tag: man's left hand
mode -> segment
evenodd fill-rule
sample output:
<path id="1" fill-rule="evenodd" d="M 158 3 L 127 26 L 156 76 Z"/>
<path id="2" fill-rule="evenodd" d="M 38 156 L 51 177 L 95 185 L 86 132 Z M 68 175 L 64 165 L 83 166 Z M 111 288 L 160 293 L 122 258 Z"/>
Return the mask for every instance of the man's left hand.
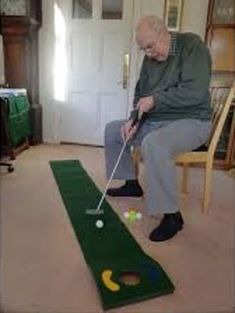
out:
<path id="1" fill-rule="evenodd" d="M 137 106 L 141 112 L 147 112 L 151 110 L 154 106 L 154 101 L 153 96 L 148 96 L 146 97 L 142 97 L 139 101 L 137 105 Z"/>

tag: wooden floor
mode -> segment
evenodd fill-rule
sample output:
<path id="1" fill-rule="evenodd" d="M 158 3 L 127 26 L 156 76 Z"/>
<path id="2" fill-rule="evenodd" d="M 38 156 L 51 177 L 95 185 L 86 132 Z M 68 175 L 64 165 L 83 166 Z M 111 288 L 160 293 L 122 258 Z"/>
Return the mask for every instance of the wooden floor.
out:
<path id="1" fill-rule="evenodd" d="M 103 312 L 93 279 L 83 257 L 82 252 L 75 237 L 48 163 L 49 160 L 64 159 L 79 159 L 99 188 L 103 190 L 105 186 L 104 155 L 103 149 L 68 145 L 42 145 L 33 147 L 19 155 L 14 162 L 15 170 L 11 175 L 1 169 L 1 250 L 0 284 L 1 294 L 0 312 L 9 313 L 23 312 L 21 313 L 98 313 Z M 185 228 L 171 240 L 163 243 L 153 243 L 148 240 L 148 234 L 159 223 L 159 217 L 147 217 L 144 210 L 144 200 L 130 199 L 108 199 L 123 220 L 123 213 L 130 208 L 135 208 L 144 214 L 141 221 L 126 225 L 144 250 L 161 264 L 170 276 L 176 287 L 174 294 L 108 311 L 114 313 L 221 313 L 234 312 L 234 238 L 235 180 L 221 171 L 215 171 L 213 179 L 213 193 L 208 215 L 203 215 L 201 211 L 202 169 L 192 168 L 188 197 L 181 196 L 182 211 L 185 221 Z M 140 170 L 140 183 L 145 187 L 144 170 L 143 165 Z M 116 180 L 112 185 L 119 185 Z"/>

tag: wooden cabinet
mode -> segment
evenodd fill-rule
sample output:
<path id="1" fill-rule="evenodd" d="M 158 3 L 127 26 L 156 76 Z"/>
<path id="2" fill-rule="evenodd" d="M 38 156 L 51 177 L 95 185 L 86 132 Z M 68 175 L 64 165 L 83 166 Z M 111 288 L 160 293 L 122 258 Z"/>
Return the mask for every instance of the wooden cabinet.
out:
<path id="1" fill-rule="evenodd" d="M 231 85 L 235 78 L 235 4 L 234 0 L 210 0 L 209 2 L 205 40 L 211 53 L 212 59 L 212 83 L 220 84 L 220 82 Z M 222 133 L 219 143 L 217 147 L 215 157 L 216 155 L 215 167 L 220 168 L 227 169 L 234 166 L 234 155 L 235 133 L 235 104 L 234 102 L 231 108 Z"/>
<path id="2" fill-rule="evenodd" d="M 206 33 L 206 41 L 210 50 L 212 57 L 213 62 L 212 67 L 213 71 L 222 71 L 235 72 L 235 4 L 234 0 L 210 0 L 209 3 L 207 20 Z"/>
<path id="3" fill-rule="evenodd" d="M 42 140 L 42 108 L 39 103 L 38 52 L 38 31 L 41 25 L 41 0 L 24 0 L 20 1 L 6 0 L 1 0 L 1 33 L 3 37 L 4 62 L 5 74 L 5 80 L 9 87 L 14 88 L 26 88 L 30 104 L 30 116 L 32 132 L 31 141 L 33 143 L 40 143 Z"/>

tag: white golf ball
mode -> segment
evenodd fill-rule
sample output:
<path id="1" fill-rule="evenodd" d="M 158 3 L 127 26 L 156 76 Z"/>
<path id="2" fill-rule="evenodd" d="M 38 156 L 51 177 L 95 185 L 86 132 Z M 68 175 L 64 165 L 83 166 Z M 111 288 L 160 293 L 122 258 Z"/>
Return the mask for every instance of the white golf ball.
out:
<path id="1" fill-rule="evenodd" d="M 136 217 L 139 221 L 142 217 L 142 215 L 139 211 L 136 215 Z"/>
<path id="2" fill-rule="evenodd" d="M 102 228 L 104 226 L 104 222 L 101 220 L 97 220 L 95 224 L 97 228 Z"/>

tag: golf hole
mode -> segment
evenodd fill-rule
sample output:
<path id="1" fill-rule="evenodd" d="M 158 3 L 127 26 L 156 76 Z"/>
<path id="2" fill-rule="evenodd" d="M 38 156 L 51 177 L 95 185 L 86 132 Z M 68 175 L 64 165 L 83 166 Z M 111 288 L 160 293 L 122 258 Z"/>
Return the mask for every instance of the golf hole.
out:
<path id="1" fill-rule="evenodd" d="M 138 273 L 129 271 L 130 272 L 125 272 L 121 273 L 120 277 L 120 281 L 124 284 L 127 285 L 132 286 L 136 285 L 140 283 L 140 277 Z"/>

